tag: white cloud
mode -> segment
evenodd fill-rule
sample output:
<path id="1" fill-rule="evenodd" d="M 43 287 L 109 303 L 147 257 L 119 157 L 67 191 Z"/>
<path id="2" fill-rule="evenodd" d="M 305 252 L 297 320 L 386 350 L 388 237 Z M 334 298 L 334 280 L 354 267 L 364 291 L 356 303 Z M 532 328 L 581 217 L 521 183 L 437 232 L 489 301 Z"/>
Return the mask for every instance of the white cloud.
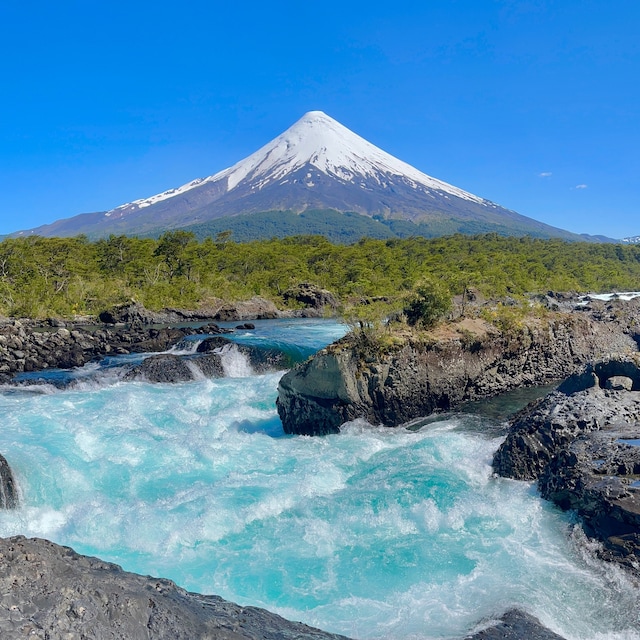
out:
<path id="1" fill-rule="evenodd" d="M 552 176 L 552 172 L 542 172 L 538 174 L 538 176 L 544 178 Z"/>
<path id="2" fill-rule="evenodd" d="M 579 184 L 574 187 L 576 189 L 587 189 L 588 187 L 588 185 L 586 184 Z"/>

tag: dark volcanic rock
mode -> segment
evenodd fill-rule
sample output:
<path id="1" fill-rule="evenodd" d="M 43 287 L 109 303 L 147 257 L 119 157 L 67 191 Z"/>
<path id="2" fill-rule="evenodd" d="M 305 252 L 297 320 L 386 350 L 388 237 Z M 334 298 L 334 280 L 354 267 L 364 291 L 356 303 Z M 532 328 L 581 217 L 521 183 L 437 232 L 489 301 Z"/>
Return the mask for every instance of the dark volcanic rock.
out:
<path id="1" fill-rule="evenodd" d="M 213 336 L 215 337 L 206 338 L 197 346 L 196 351 L 198 353 L 205 353 L 219 349 L 231 343 L 229 339 L 218 336 Z"/>
<path id="2" fill-rule="evenodd" d="M 345 637 L 323 632 L 300 623 L 290 622 L 263 609 L 239 606 L 215 596 L 206 596 L 187 592 L 168 580 L 145 577 L 126 572 L 116 565 L 78 554 L 72 550 L 44 540 L 16 537 L 0 540 L 0 638 L 36 638 L 51 640 L 111 640 L 118 638 L 149 640 L 254 640 L 339 640 Z"/>
<path id="3" fill-rule="evenodd" d="M 174 383 L 195 380 L 194 370 L 189 366 L 188 361 L 178 356 L 170 354 L 160 354 L 147 357 L 141 364 L 136 366 L 124 375 L 124 380 L 143 380 L 148 382 L 163 383 Z"/>
<path id="4" fill-rule="evenodd" d="M 524 409 L 513 421 L 506 439 L 494 456 L 493 469 L 501 475 L 518 479 L 537 480 L 542 495 L 562 508 L 575 510 L 581 518 L 586 535 L 602 542 L 601 557 L 616 562 L 640 575 L 640 391 L 610 388 L 609 380 L 624 374 L 637 389 L 640 372 L 636 357 L 614 358 L 588 365 L 561 385 L 557 391 Z"/>
<path id="5" fill-rule="evenodd" d="M 201 375 L 207 378 L 217 378 L 224 377 L 225 374 L 221 356 L 219 353 L 214 353 L 212 352 L 190 360 L 197 368 L 201 373 Z"/>
<path id="6" fill-rule="evenodd" d="M 161 312 L 154 312 L 147 309 L 140 303 L 128 303 L 116 306 L 99 314 L 99 320 L 104 323 L 109 324 L 125 323 L 126 324 L 156 324 L 176 321 L 177 317 L 174 315 Z"/>
<path id="7" fill-rule="evenodd" d="M 603 542 L 604 548 L 601 554 L 606 560 L 614 560 L 640 575 L 640 424 L 620 426 L 606 426 L 600 431 L 580 436 L 559 452 L 544 469 L 538 483 L 542 496 L 554 502 L 564 509 L 573 509 L 581 516 L 585 533 Z"/>
<path id="8" fill-rule="evenodd" d="M 610 353 L 638 352 L 635 336 L 638 305 L 620 307 L 620 317 L 600 320 L 583 311 L 572 314 L 551 314 L 543 319 L 533 319 L 522 327 L 503 331 L 478 319 L 453 322 L 439 328 L 431 341 L 406 341 L 401 346 L 381 348 L 352 335 L 330 346 L 283 376 L 279 385 L 277 407 L 286 432 L 313 435 L 336 432 L 343 422 L 363 417 L 371 423 L 392 426 L 441 410 L 450 410 L 465 401 L 489 397 L 517 387 L 547 384 L 570 375 L 582 364 Z"/>
<path id="9" fill-rule="evenodd" d="M 464 640 L 563 640 L 563 638 L 543 626 L 538 619 L 526 613 L 516 609 L 512 609 L 505 613 L 497 624 L 470 635 L 466 636 Z"/>
<path id="10" fill-rule="evenodd" d="M 9 465 L 5 458 L 0 454 L 0 509 L 12 509 L 18 507 L 18 493 L 13 474 Z"/>
<path id="11" fill-rule="evenodd" d="M 506 439 L 494 456 L 493 468 L 501 476 L 524 480 L 538 480 L 549 461 L 578 436 L 601 429 L 606 425 L 633 424 L 640 420 L 640 393 L 605 389 L 608 380 L 625 372 L 633 379 L 639 379 L 640 370 L 633 356 L 610 358 L 595 364 L 588 364 L 561 384 L 556 391 L 527 407 L 513 418 Z"/>
<path id="12" fill-rule="evenodd" d="M 50 368 L 70 368 L 80 366 L 108 354 L 122 354 L 165 351 L 188 335 L 228 333 L 232 330 L 223 329 L 214 324 L 208 324 L 198 328 L 156 328 L 139 325 L 121 326 L 111 328 L 99 327 L 74 328 L 70 330 L 64 327 L 51 327 L 48 323 L 42 326 L 26 321 L 6 321 L 0 324 L 0 381 L 8 381 L 18 373 L 44 370 Z"/>

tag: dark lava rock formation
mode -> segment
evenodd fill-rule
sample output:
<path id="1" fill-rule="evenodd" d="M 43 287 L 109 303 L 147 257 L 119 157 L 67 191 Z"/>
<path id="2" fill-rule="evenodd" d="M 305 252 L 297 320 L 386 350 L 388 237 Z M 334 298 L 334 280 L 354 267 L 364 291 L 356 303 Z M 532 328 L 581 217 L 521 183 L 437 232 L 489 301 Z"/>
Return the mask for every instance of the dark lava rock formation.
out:
<path id="1" fill-rule="evenodd" d="M 575 510 L 581 518 L 585 532 L 602 543 L 601 557 L 617 562 L 640 577 L 640 366 L 640 356 L 612 358 L 586 366 L 560 386 L 558 390 L 526 408 L 514 418 L 506 439 L 494 456 L 493 469 L 500 475 L 517 479 L 537 480 L 542 496 L 563 508 Z"/>
<path id="2" fill-rule="evenodd" d="M 10 320 L 0 324 L 0 382 L 7 382 L 17 374 L 24 372 L 39 371 L 50 368 L 70 368 L 80 366 L 106 355 L 164 351 L 186 336 L 194 334 L 216 334 L 230 332 L 212 323 L 196 328 L 156 328 L 137 325 L 108 328 L 103 326 L 75 327 L 41 326 L 30 321 Z"/>
<path id="3" fill-rule="evenodd" d="M 187 592 L 168 580 L 145 577 L 126 572 L 116 565 L 77 554 L 72 550 L 41 539 L 28 539 L 21 536 L 0 540 L 0 638 L 36 638 L 51 640 L 112 640 L 119 637 L 129 640 L 241 640 L 245 639 L 276 640 L 339 640 L 345 637 L 323 632 L 300 623 L 290 622 L 263 609 L 239 606 L 216 596 L 205 596 Z"/>
<path id="4" fill-rule="evenodd" d="M 124 376 L 124 380 L 142 380 L 155 383 L 174 383 L 205 379 L 225 377 L 225 358 L 233 357 L 234 352 L 245 358 L 254 373 L 259 374 L 288 368 L 292 364 L 290 358 L 284 353 L 276 349 L 237 344 L 227 339 L 218 336 L 206 339 L 197 349 L 195 356 L 180 356 L 169 353 L 149 356 L 140 364 L 129 370 Z"/>
<path id="5" fill-rule="evenodd" d="M 4 456 L 0 455 L 0 509 L 12 509 L 18 507 L 18 494 L 16 485 L 11 468 Z"/>
<path id="6" fill-rule="evenodd" d="M 550 312 L 542 318 L 531 317 L 520 326 L 501 328 L 477 318 L 447 323 L 425 337 L 408 337 L 398 345 L 367 344 L 361 337 L 351 335 L 323 350 L 285 375 L 280 382 L 277 405 L 286 433 L 315 435 L 338 432 L 342 422 L 364 417 L 370 423 L 394 426 L 440 410 L 450 410 L 465 401 L 489 397 L 517 387 L 546 384 L 572 374 L 580 365 L 608 354 L 637 352 L 638 323 L 640 302 L 620 302 L 607 305 L 599 304 L 570 313 Z"/>

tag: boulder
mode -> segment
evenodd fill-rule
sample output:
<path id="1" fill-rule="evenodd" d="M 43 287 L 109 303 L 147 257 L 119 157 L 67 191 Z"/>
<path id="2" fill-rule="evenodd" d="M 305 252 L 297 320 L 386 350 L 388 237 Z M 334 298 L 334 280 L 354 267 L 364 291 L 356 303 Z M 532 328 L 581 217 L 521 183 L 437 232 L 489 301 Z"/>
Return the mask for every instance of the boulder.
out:
<path id="1" fill-rule="evenodd" d="M 196 350 L 197 353 L 207 353 L 223 347 L 231 343 L 231 340 L 219 336 L 215 336 L 204 339 L 197 347 Z"/>
<path id="2" fill-rule="evenodd" d="M 178 356 L 170 354 L 160 354 L 147 357 L 141 364 L 131 369 L 124 377 L 125 380 L 143 380 L 148 382 L 163 383 L 174 383 L 195 380 L 193 369 L 189 367 L 186 360 Z"/>
<path id="3" fill-rule="evenodd" d="M 231 304 L 227 304 L 222 306 L 212 318 L 220 321 L 236 321 L 248 319 L 272 319 L 281 317 L 281 314 L 273 302 L 256 296 L 247 301 L 243 301 Z"/>
<path id="4" fill-rule="evenodd" d="M 538 483 L 542 496 L 566 510 L 575 510 L 581 518 L 585 533 L 603 544 L 600 554 L 604 559 L 615 561 L 640 576 L 640 473 L 640 424 L 624 425 L 606 425 L 599 431 L 580 435 L 554 456 L 543 470 Z"/>
<path id="5" fill-rule="evenodd" d="M 15 509 L 18 505 L 18 495 L 17 486 L 11 469 L 7 461 L 4 456 L 0 455 L 0 509 Z"/>
<path id="6" fill-rule="evenodd" d="M 141 304 L 136 302 L 132 302 L 115 306 L 110 309 L 104 311 L 99 314 L 99 320 L 106 324 L 117 324 L 121 323 L 128 324 L 154 324 L 175 321 L 176 317 L 172 316 L 170 320 L 164 312 L 154 312 L 147 309 Z"/>
<path id="7" fill-rule="evenodd" d="M 605 388 L 615 390 L 622 390 L 631 391 L 633 387 L 633 381 L 630 377 L 624 376 L 612 376 L 606 380 Z"/>
<path id="8" fill-rule="evenodd" d="M 283 293 L 283 299 L 285 303 L 295 303 L 307 307 L 318 309 L 322 309 L 328 307 L 335 310 L 339 306 L 339 302 L 331 292 L 309 283 L 302 283 L 288 290 Z"/>
<path id="9" fill-rule="evenodd" d="M 637 354 L 618 357 L 612 357 L 584 366 L 560 385 L 557 390 L 521 411 L 512 419 L 507 437 L 494 456 L 493 465 L 494 471 L 502 476 L 523 480 L 538 480 L 546 466 L 557 454 L 578 436 L 601 429 L 606 425 L 631 424 L 640 421 L 640 393 L 606 389 L 607 381 L 612 377 L 623 373 L 633 381 L 640 381 L 640 371 Z"/>

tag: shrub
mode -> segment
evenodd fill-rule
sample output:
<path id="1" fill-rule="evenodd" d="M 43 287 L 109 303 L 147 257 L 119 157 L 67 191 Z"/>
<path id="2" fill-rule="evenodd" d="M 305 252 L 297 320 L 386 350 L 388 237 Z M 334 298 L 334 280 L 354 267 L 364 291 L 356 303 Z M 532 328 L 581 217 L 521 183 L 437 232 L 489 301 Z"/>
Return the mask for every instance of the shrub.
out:
<path id="1" fill-rule="evenodd" d="M 424 327 L 430 327 L 434 325 L 450 311 L 451 307 L 451 295 L 449 291 L 443 284 L 432 279 L 424 279 L 418 282 L 413 293 L 405 306 L 404 311 L 408 324 L 413 326 L 420 325 Z"/>

